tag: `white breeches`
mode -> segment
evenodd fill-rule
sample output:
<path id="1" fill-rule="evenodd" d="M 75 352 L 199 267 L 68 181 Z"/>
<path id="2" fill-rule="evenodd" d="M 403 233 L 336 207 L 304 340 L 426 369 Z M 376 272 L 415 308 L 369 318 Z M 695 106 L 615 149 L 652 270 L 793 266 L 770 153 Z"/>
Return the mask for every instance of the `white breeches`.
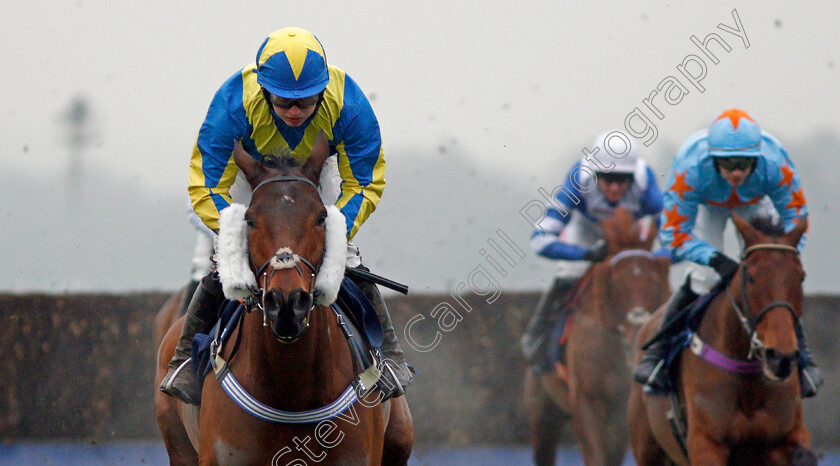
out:
<path id="1" fill-rule="evenodd" d="M 731 219 L 732 211 L 747 220 L 759 216 L 770 216 L 773 221 L 778 220 L 778 214 L 769 197 L 765 197 L 755 204 L 749 204 L 737 207 L 731 211 L 722 209 L 710 208 L 704 205 L 698 206 L 698 212 L 693 232 L 694 236 L 708 243 L 720 252 L 724 252 L 724 232 L 727 222 Z M 693 292 L 700 294 L 706 294 L 719 282 L 720 276 L 710 267 L 685 260 L 685 265 L 677 264 L 684 269 L 680 276 L 684 277 L 690 272 Z M 743 240 L 740 235 L 735 234 L 737 241 L 737 256 L 743 249 Z"/>

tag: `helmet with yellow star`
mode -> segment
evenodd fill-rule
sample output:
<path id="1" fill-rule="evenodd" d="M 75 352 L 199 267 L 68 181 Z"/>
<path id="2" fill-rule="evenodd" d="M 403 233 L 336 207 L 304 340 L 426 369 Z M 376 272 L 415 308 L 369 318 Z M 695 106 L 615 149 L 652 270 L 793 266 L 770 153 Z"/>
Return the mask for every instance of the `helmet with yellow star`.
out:
<path id="1" fill-rule="evenodd" d="M 258 83 L 271 94 L 288 99 L 294 99 L 312 96 L 321 93 L 326 87 L 329 81 L 329 74 L 325 53 L 321 44 L 311 32 L 295 27 L 287 27 L 274 32 L 268 36 L 258 50 L 256 58 L 256 70 Z"/>
<path id="2" fill-rule="evenodd" d="M 713 157 L 757 157 L 761 155 L 761 149 L 762 133 L 756 121 L 744 111 L 739 109 L 730 109 L 725 111 L 713 121 L 708 131 L 708 139 L 709 155 Z"/>

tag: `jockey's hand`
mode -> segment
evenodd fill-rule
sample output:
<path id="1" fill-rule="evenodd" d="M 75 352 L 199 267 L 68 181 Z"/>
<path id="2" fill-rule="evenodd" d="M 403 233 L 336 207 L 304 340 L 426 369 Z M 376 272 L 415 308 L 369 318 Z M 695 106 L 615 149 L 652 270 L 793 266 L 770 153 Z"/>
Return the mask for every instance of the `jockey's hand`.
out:
<path id="1" fill-rule="evenodd" d="M 596 262 L 600 262 L 604 260 L 609 254 L 608 246 L 604 240 L 599 240 L 584 254 L 583 259 L 589 261 Z"/>
<path id="2" fill-rule="evenodd" d="M 738 268 L 739 264 L 725 255 L 719 252 L 715 252 L 708 263 L 720 276 L 722 280 L 728 280 L 734 275 Z"/>

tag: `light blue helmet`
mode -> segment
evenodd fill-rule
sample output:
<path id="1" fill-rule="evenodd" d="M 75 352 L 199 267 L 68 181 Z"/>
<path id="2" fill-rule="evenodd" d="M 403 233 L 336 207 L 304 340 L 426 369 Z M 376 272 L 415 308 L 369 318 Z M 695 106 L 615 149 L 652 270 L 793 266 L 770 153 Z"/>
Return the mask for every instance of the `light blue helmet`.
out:
<path id="1" fill-rule="evenodd" d="M 756 157 L 761 155 L 761 148 L 762 134 L 758 125 L 745 111 L 738 109 L 730 109 L 725 111 L 713 121 L 708 131 L 708 137 L 709 155 L 716 157 L 732 157 L 737 156 L 742 157 L 751 156 Z"/>
<path id="2" fill-rule="evenodd" d="M 267 37 L 257 52 L 256 61 L 257 82 L 270 93 L 280 97 L 292 99 L 312 96 L 324 91 L 329 81 L 329 73 L 325 53 L 321 44 L 313 34 L 301 28 L 287 27 L 274 32 Z"/>

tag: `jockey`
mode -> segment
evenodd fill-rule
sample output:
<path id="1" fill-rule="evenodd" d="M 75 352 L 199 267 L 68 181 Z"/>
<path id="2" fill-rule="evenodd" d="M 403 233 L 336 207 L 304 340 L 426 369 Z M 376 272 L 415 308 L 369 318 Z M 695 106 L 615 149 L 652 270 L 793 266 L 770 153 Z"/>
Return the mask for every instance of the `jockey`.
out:
<path id="1" fill-rule="evenodd" d="M 255 159 L 260 160 L 264 154 L 289 155 L 301 162 L 308 156 L 320 130 L 328 136 L 331 152 L 337 153 L 342 192 L 334 202 L 345 216 L 348 241 L 352 239 L 363 223 L 375 209 L 385 187 L 385 165 L 378 122 L 368 100 L 359 87 L 343 70 L 328 64 L 322 45 L 313 34 L 303 29 L 291 27 L 272 32 L 257 51 L 256 59 L 225 81 L 215 95 L 197 137 L 190 164 L 189 191 L 195 216 L 201 220 L 193 270 L 195 279 L 208 266 L 204 261 L 212 250 L 201 234 L 217 236 L 220 212 L 234 202 L 249 204 L 251 189 L 233 160 L 234 146 L 238 144 Z M 189 361 L 192 338 L 197 333 L 207 333 L 214 325 L 224 297 L 218 273 L 214 270 L 202 277 L 189 304 L 182 334 L 160 390 L 191 404 L 199 404 L 197 386 L 191 369 L 182 370 Z M 373 305 L 383 326 L 382 350 L 385 361 L 380 386 L 386 399 L 403 394 L 412 377 L 397 339 L 385 304 L 375 285 L 360 279 L 357 284 Z M 357 246 L 348 243 L 348 266 L 364 269 Z"/>
<path id="2" fill-rule="evenodd" d="M 656 224 L 663 205 L 663 198 L 652 169 L 640 158 L 630 138 L 618 131 L 603 133 L 596 138 L 593 150 L 571 167 L 564 185 L 556 190 L 554 202 L 547 203 L 547 213 L 531 236 L 531 246 L 540 256 L 559 261 L 556 275 L 552 285 L 539 301 L 521 340 L 522 351 L 528 361 L 533 363 L 537 372 L 549 371 L 553 364 L 547 353 L 547 345 L 558 319 L 567 320 L 569 315 L 563 307 L 566 296 L 584 274 L 591 263 L 603 261 L 608 255 L 607 245 L 602 238 L 603 234 L 596 222 L 613 215 L 617 206 L 629 210 L 638 219 L 650 215 Z"/>
<path id="3" fill-rule="evenodd" d="M 786 232 L 791 230 L 799 219 L 807 214 L 807 206 L 796 169 L 780 142 L 766 132 L 743 110 L 729 109 L 718 116 L 707 130 L 698 131 L 685 142 L 673 160 L 665 200 L 660 238 L 675 258 L 692 262 L 685 282 L 667 303 L 660 329 L 677 333 L 682 330 L 689 305 L 700 295 L 708 293 L 718 282 L 730 280 L 740 265 L 722 253 L 724 229 L 733 212 L 747 219 L 763 216 L 782 221 Z M 646 384 L 645 391 L 653 393 L 667 391 L 667 375 L 661 369 L 668 350 L 664 337 L 651 344 L 633 373 L 635 381 Z M 796 332 L 801 352 L 801 393 L 803 397 L 813 396 L 823 379 L 810 353 L 801 326 L 797 321 Z M 798 247 L 800 252 L 806 240 L 804 235 Z"/>

